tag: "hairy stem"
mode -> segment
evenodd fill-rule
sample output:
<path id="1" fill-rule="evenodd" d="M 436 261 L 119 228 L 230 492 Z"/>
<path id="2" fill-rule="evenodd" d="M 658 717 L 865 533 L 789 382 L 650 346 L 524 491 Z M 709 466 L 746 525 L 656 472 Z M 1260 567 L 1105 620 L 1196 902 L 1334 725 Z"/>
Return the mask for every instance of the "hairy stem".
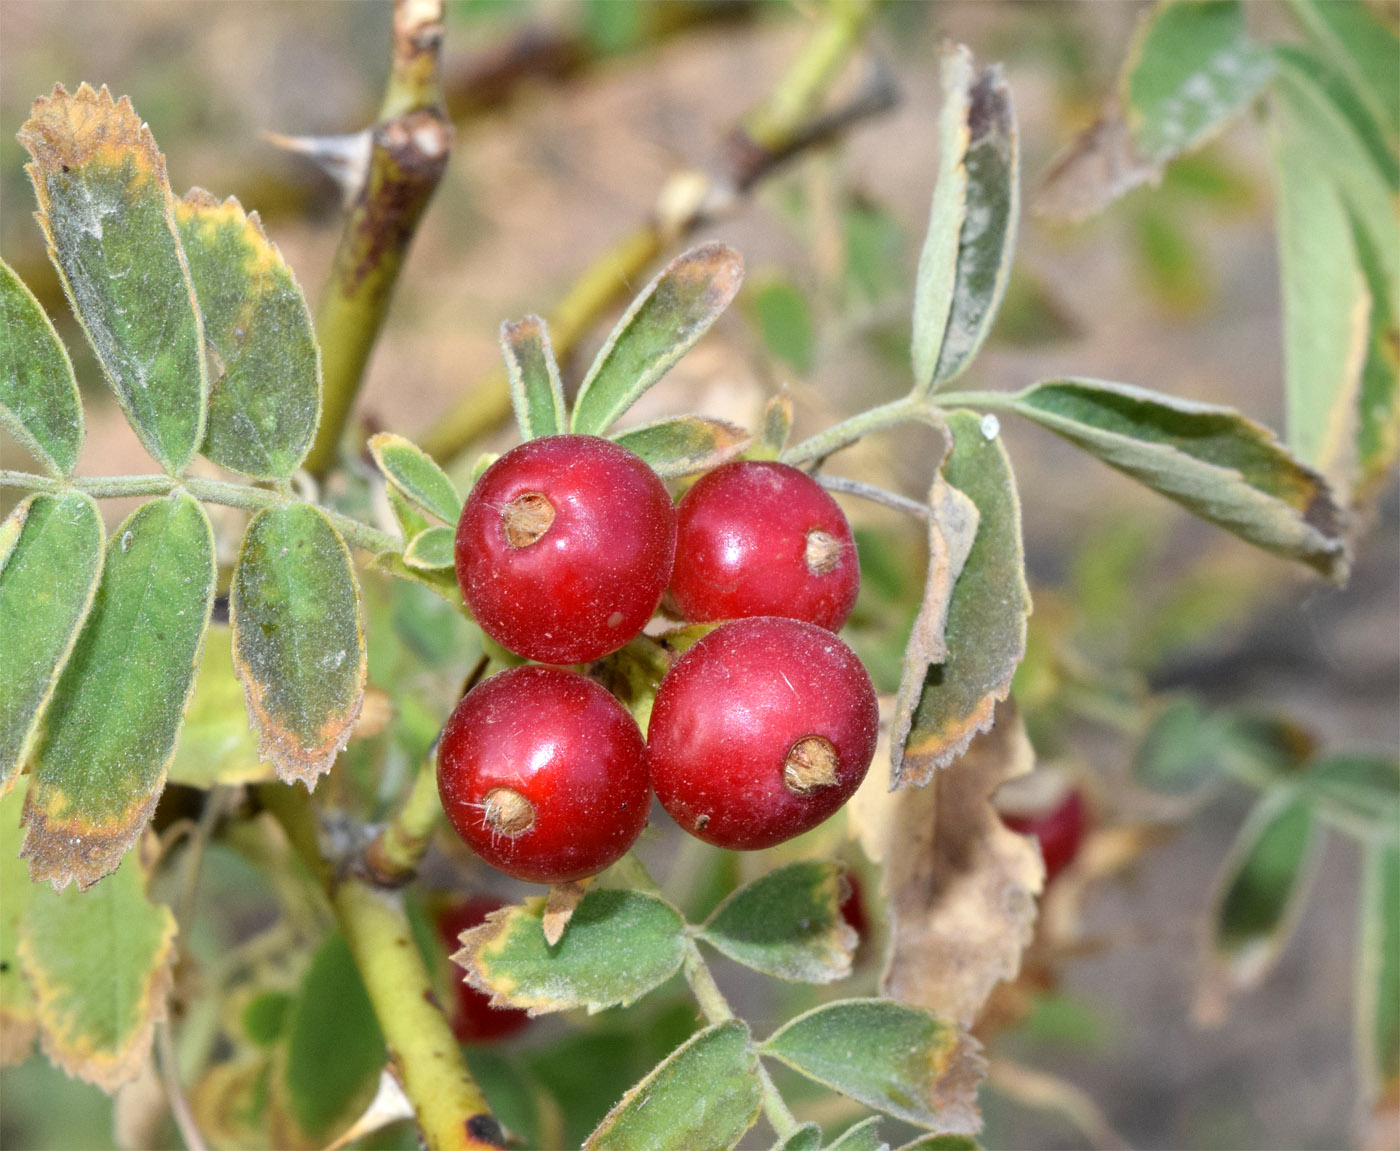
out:
<path id="1" fill-rule="evenodd" d="M 833 453 L 851 445 L 867 435 L 911 422 L 919 422 L 940 428 L 943 423 L 941 415 L 927 404 L 910 396 L 906 396 L 899 399 L 855 415 L 785 450 L 779 457 L 784 462 L 796 466 L 819 463 Z"/>
<path id="2" fill-rule="evenodd" d="M 430 977 L 412 936 L 400 895 L 377 889 L 355 875 L 339 878 L 317 845 L 315 815 L 308 794 L 295 786 L 268 784 L 258 788 L 259 798 L 280 823 L 292 844 L 327 892 L 366 989 L 387 1044 L 389 1059 L 416 1114 L 425 1143 L 433 1151 L 498 1151 L 505 1144 L 500 1130 L 463 1060 L 459 1048 L 433 992 Z"/>
<path id="3" fill-rule="evenodd" d="M 440 74 L 443 0 L 397 0 L 395 7 L 393 63 L 379 122 L 372 128 L 369 167 L 348 213 L 330 276 L 317 316 L 317 331 L 322 350 L 322 410 L 316 437 L 304 466 L 320 479 L 334 466 L 349 417 L 414 233 L 447 164 L 452 132 L 443 104 Z"/>
<path id="4" fill-rule="evenodd" d="M 33 491 L 55 493 L 71 489 L 80 490 L 95 498 L 116 498 L 166 495 L 181 489 L 202 502 L 234 507 L 253 512 L 302 502 L 290 491 L 256 487 L 233 482 L 197 477 L 177 478 L 162 474 L 103 477 L 72 477 L 60 480 L 25 472 L 0 470 L 0 487 L 15 487 Z M 401 541 L 397 537 L 322 506 L 323 512 L 348 544 L 376 554 L 402 551 Z"/>

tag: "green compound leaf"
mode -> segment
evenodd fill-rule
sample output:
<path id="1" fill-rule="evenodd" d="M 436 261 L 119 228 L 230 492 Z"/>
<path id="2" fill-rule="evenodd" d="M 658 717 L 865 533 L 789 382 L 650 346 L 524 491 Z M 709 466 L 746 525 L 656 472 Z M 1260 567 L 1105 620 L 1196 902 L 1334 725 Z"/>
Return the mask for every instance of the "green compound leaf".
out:
<path id="1" fill-rule="evenodd" d="M 205 789 L 220 785 L 232 785 L 272 781 L 277 776 L 272 765 L 259 759 L 257 737 L 249 725 L 244 704 L 244 693 L 234 671 L 230 628 L 224 626 L 210 627 L 200 659 L 199 671 L 168 778 L 169 782 Z"/>
<path id="2" fill-rule="evenodd" d="M 1018 138 L 1009 91 L 998 66 L 976 71 L 966 48 L 956 47 L 944 55 L 944 109 L 940 123 L 940 173 L 931 208 L 929 227 L 917 274 L 912 351 L 916 394 L 924 394 L 957 377 L 973 359 L 991 328 L 1008 281 L 1019 214 Z"/>
<path id="3" fill-rule="evenodd" d="M 174 220 L 164 158 L 127 97 L 115 102 L 105 86 L 97 92 L 84 83 L 72 97 L 58 84 L 49 97 L 37 99 L 18 137 L 34 160 L 27 167 L 39 205 L 39 218 L 65 290 L 127 417 L 147 451 L 172 475 L 184 471 L 203 438 L 208 392 L 201 321 Z"/>
<path id="4" fill-rule="evenodd" d="M 1382 753 L 1344 752 L 1320 758 L 1311 763 L 1298 781 L 1307 794 L 1332 811 L 1345 817 L 1349 826 L 1360 832 L 1368 839 L 1380 842 L 1400 840 L 1400 758 Z"/>
<path id="5" fill-rule="evenodd" d="M 213 598 L 216 573 L 212 527 L 201 505 L 184 492 L 143 504 L 116 529 L 107 546 L 104 568 L 94 603 L 48 705 L 31 762 L 34 779 L 25 805 L 25 849 L 32 877 L 62 887 L 72 880 L 84 889 L 114 870 L 136 839 L 159 798 L 192 689 Z"/>
<path id="6" fill-rule="evenodd" d="M 592 1013 L 614 1006 L 630 1004 L 674 975 L 683 962 L 685 947 L 684 920 L 666 901 L 640 892 L 594 888 L 581 899 L 562 938 L 553 947 L 545 941 L 543 922 L 546 901 L 538 897 L 491 914 L 484 925 L 462 934 L 462 947 L 452 959 L 467 972 L 467 981 L 493 996 L 493 1004 L 526 1008 L 532 1015 L 583 1007 Z"/>
<path id="7" fill-rule="evenodd" d="M 444 523 L 455 527 L 462 508 L 462 499 L 455 487 L 440 466 L 408 439 L 392 433 L 379 433 L 370 439 L 368 446 L 379 468 L 391 485 L 416 506 Z"/>
<path id="8" fill-rule="evenodd" d="M 24 761 L 27 746 L 94 600 L 102 564 L 103 530 L 100 514 L 89 496 L 72 492 L 61 495 L 35 494 L 19 505 L 5 521 L 6 535 L 15 534 L 7 555 L 0 555 L 0 687 L 0 795 L 11 788 Z"/>
<path id="9" fill-rule="evenodd" d="M 662 478 L 673 478 L 707 471 L 736 457 L 750 446 L 752 438 L 746 430 L 721 419 L 697 415 L 684 415 L 637 426 L 608 437 L 642 457 Z"/>
<path id="10" fill-rule="evenodd" d="M 1294 14 L 1332 65 L 1345 74 L 1352 88 L 1392 139 L 1400 135 L 1400 38 L 1363 3 L 1338 3 L 1333 0 L 1290 0 Z"/>
<path id="11" fill-rule="evenodd" d="M 534 314 L 517 321 L 503 323 L 500 330 L 500 343 L 505 361 L 513 409 L 523 440 L 558 434 L 568 429 L 567 415 L 558 365 L 555 359 L 545 320 Z"/>
<path id="12" fill-rule="evenodd" d="M 1400 847 L 1371 842 L 1364 847 L 1355 984 L 1357 1041 L 1363 1100 L 1373 1107 L 1382 1099 L 1392 1099 L 1400 1088 Z"/>
<path id="13" fill-rule="evenodd" d="M 428 571 L 454 568 L 455 561 L 454 552 L 455 531 L 450 527 L 435 526 L 422 531 L 411 540 L 403 555 L 403 561 L 409 568 Z"/>
<path id="14" fill-rule="evenodd" d="M 762 1097 L 756 1072 L 757 1060 L 746 1025 L 733 1020 L 702 1030 L 685 1042 L 626 1094 L 585 1142 L 585 1151 L 729 1151 L 756 1121 Z"/>
<path id="15" fill-rule="evenodd" d="M 34 893 L 43 890 L 30 881 L 27 867 L 19 855 L 22 839 L 21 810 L 29 779 L 22 776 L 8 795 L 0 799 L 0 1068 L 20 1063 L 31 1054 L 38 1027 L 34 996 L 22 972 L 18 955 L 20 922 Z"/>
<path id="16" fill-rule="evenodd" d="M 694 247 L 674 259 L 632 303 L 595 359 L 579 390 L 572 416 L 572 432 L 601 435 L 680 359 L 715 321 L 736 295 L 744 273 L 741 255 L 723 243 L 713 242 Z"/>
<path id="17" fill-rule="evenodd" d="M 1133 756 L 1131 771 L 1133 782 L 1154 794 L 1173 799 L 1191 799 L 1210 789 L 1211 785 L 1220 779 L 1232 731 L 1230 719 L 1206 713 L 1194 698 L 1184 697 L 1172 701 L 1154 718 Z"/>
<path id="18" fill-rule="evenodd" d="M 222 202 L 198 187 L 174 204 L 175 217 L 202 317 L 208 358 L 209 408 L 202 453 L 221 466 L 258 478 L 285 478 L 299 466 L 311 444 L 319 418 L 321 378 L 319 351 L 306 301 L 290 267 L 264 231 L 257 213 L 247 214 L 233 196 Z"/>
<path id="19" fill-rule="evenodd" d="M 358 591 L 349 551 L 321 509 L 300 503 L 261 511 L 248 525 L 233 576 L 230 603 L 235 667 L 245 693 L 248 715 L 259 734 L 259 757 L 273 764 L 283 781 L 299 780 L 311 789 L 347 743 L 362 705 L 367 675 L 367 660 Z"/>
<path id="20" fill-rule="evenodd" d="M 783 979 L 825 983 L 849 976 L 857 935 L 840 914 L 840 905 L 849 890 L 841 863 L 807 860 L 782 867 L 736 891 L 712 913 L 699 936 L 730 958 L 749 967 Z"/>
<path id="21" fill-rule="evenodd" d="M 10 432 L 52 475 L 61 476 L 71 472 L 77 461 L 84 434 L 81 401 L 69 356 L 41 305 L 7 263 L 0 259 L 0 425 Z"/>
<path id="22" fill-rule="evenodd" d="M 150 902 L 136 852 L 131 852 L 109 878 L 90 892 L 35 890 L 20 922 L 19 955 L 23 971 L 35 994 L 41 1045 L 46 1055 L 67 1074 L 91 1082 L 109 1092 L 137 1075 L 149 1054 L 154 1025 L 165 1017 L 175 950 L 176 923 L 168 907 Z"/>
<path id="23" fill-rule="evenodd" d="M 1348 565 L 1347 547 L 1341 533 L 1342 515 L 1324 478 L 1294 458 L 1266 429 L 1229 408 L 1185 400 L 1125 385 L 1100 381 L 1067 379 L 1036 384 L 1012 399 L 1014 410 L 1216 525 L 1265 550 L 1306 564 L 1332 580 L 1344 580 Z"/>
<path id="24" fill-rule="evenodd" d="M 346 940 L 337 932 L 326 939 L 313 958 L 285 1021 L 285 1044 L 279 1061 L 288 1107 L 303 1132 L 320 1143 L 354 1120 L 371 1099 L 386 1057 L 385 1041 Z"/>
<path id="25" fill-rule="evenodd" d="M 964 410 L 947 415 L 951 446 L 940 472 L 940 483 L 950 489 L 948 508 L 960 509 L 957 524 L 943 514 L 938 482 L 933 497 L 935 520 L 931 527 L 931 568 L 947 567 L 941 578 L 932 570 L 915 637 L 928 628 L 929 635 L 910 646 L 918 657 L 906 661 L 892 728 L 892 787 L 921 786 L 965 751 L 974 736 L 992 723 L 995 705 L 1007 696 L 1014 671 L 1024 654 L 1030 598 L 1025 579 L 1019 500 L 1009 462 L 995 419 Z M 967 500 L 976 508 L 976 518 L 964 514 Z M 968 520 L 976 536 L 967 544 Z"/>
<path id="26" fill-rule="evenodd" d="M 1158 4 L 1146 19 L 1131 56 L 1125 78 L 1126 116 L 1137 152 L 1159 165 L 1211 138 L 1261 91 L 1272 73 L 1270 55 L 1251 40 L 1247 32 L 1243 5 L 1235 0 L 1207 0 L 1203 2 Z"/>
<path id="27" fill-rule="evenodd" d="M 955 1134 L 975 1133 L 981 1126 L 975 1109 L 963 1101 L 982 1075 L 985 1067 L 974 1042 L 960 1028 L 926 1011 L 885 999 L 854 999 L 825 1004 L 793 1019 L 760 1045 L 760 1054 L 778 1059 L 809 1078 L 876 1109 L 920 1126 Z"/>
<path id="28" fill-rule="evenodd" d="M 1321 841 L 1310 804 L 1294 790 L 1281 788 L 1262 796 L 1242 827 L 1217 879 L 1209 926 L 1207 979 L 1224 991 L 1245 989 L 1256 985 L 1272 967 L 1296 925 L 1315 867 Z"/>
<path id="29" fill-rule="evenodd" d="M 772 1151 L 821 1151 L 822 1143 L 822 1129 L 815 1123 L 805 1123 L 794 1131 L 786 1138 L 773 1145 Z"/>
<path id="30" fill-rule="evenodd" d="M 873 1116 L 855 1124 L 842 1133 L 835 1141 L 828 1145 L 827 1151 L 889 1151 L 889 1143 L 879 1136 L 880 1116 Z"/>

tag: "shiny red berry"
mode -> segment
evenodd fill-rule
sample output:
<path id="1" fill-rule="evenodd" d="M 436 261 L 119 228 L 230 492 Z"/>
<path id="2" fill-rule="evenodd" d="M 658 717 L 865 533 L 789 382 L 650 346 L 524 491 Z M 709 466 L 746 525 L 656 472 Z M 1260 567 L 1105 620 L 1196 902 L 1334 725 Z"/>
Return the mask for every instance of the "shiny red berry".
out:
<path id="1" fill-rule="evenodd" d="M 471 491 L 460 518 L 455 543 L 456 571 L 465 601 L 483 630 L 508 650 L 543 663 L 568 664 L 591 661 L 620 648 L 641 631 L 651 617 L 670 578 L 675 546 L 675 512 L 665 485 L 640 457 L 615 443 L 593 436 L 561 435 L 532 440 L 509 451 L 488 468 Z"/>
<path id="2" fill-rule="evenodd" d="M 531 1018 L 524 1009 L 492 1006 L 491 997 L 462 980 L 461 971 L 454 968 L 453 1008 L 450 1021 L 454 1035 L 460 1043 L 475 1044 L 503 1039 L 518 1032 L 529 1024 Z M 487 915 L 507 905 L 502 901 L 488 896 L 478 896 L 450 908 L 439 917 L 437 924 L 438 933 L 449 955 L 457 951 L 461 933 L 484 922 Z"/>
<path id="3" fill-rule="evenodd" d="M 1039 810 L 1002 814 L 1002 822 L 1011 830 L 1037 839 L 1044 860 L 1047 884 L 1063 871 L 1076 857 L 1087 832 L 1089 823 L 1087 810 L 1080 792 L 1077 788 L 1070 788 L 1057 798 L 1053 805 Z"/>
<path id="4" fill-rule="evenodd" d="M 678 505 L 678 538 L 670 594 L 686 621 L 699 622 L 768 615 L 802 619 L 835 632 L 849 616 L 859 589 L 859 566 L 851 529 L 840 507 L 814 479 L 798 469 L 777 462 L 739 461 L 720 466 L 697 480 Z"/>
<path id="5" fill-rule="evenodd" d="M 594 875 L 616 861 L 633 845 L 647 820 L 650 796 L 644 741 L 631 715 L 602 687 L 576 673 L 557 668 L 524 666 L 507 670 L 481 683 L 460 702 L 444 729 L 438 752 L 438 788 L 444 810 L 455 831 L 482 859 L 507 875 L 532 882 L 559 883 Z"/>
<path id="6" fill-rule="evenodd" d="M 803 621 L 760 616 L 723 624 L 686 651 L 662 680 L 651 716 L 648 738 L 653 785 L 662 804 L 680 826 L 706 842 L 732 849 L 759 849 L 777 844 L 815 827 L 837 811 L 862 782 L 874 754 L 878 725 L 877 703 L 871 681 L 856 655 L 831 632 Z"/>

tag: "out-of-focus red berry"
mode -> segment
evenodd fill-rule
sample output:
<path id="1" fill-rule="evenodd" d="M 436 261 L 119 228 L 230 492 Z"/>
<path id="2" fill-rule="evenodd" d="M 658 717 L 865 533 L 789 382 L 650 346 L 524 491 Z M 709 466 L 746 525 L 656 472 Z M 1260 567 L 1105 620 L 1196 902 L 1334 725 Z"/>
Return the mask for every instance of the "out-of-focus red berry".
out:
<path id="1" fill-rule="evenodd" d="M 454 968 L 454 998 L 450 1023 L 454 1035 L 460 1043 L 470 1044 L 492 1042 L 516 1034 L 530 1022 L 529 1014 L 522 1009 L 491 1006 L 490 997 L 462 980 L 460 971 Z M 483 923 L 487 915 L 505 905 L 501 900 L 487 896 L 477 896 L 450 908 L 439 917 L 437 924 L 438 932 L 450 955 L 459 948 L 459 934 Z"/>

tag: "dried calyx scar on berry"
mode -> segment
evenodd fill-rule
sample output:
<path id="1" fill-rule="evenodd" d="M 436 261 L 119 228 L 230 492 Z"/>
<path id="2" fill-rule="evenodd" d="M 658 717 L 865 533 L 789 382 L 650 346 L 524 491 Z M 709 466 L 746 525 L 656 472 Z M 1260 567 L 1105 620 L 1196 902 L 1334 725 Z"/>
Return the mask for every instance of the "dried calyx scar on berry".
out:
<path id="1" fill-rule="evenodd" d="M 836 812 L 860 785 L 873 759 L 878 731 L 878 707 L 872 683 L 856 655 L 831 632 L 806 622 L 778 617 L 761 617 L 724 623 L 685 652 L 661 681 L 649 722 L 648 755 L 656 797 L 681 827 L 704 841 L 730 849 L 757 849 L 773 846 L 815 827 Z"/>
<path id="2" fill-rule="evenodd" d="M 811 476 L 791 466 L 771 461 L 734 461 L 704 474 L 683 497 L 677 509 L 678 530 L 676 555 L 670 590 L 675 606 L 689 623 L 769 615 L 801 619 L 836 632 L 844 624 L 854 605 L 859 588 L 859 565 L 851 529 L 840 507 Z"/>
<path id="3" fill-rule="evenodd" d="M 527 441 L 496 460 L 477 481 L 464 506 L 455 541 L 456 572 L 465 601 L 483 631 L 513 653 L 546 663 L 572 664 L 592 661 L 619 649 L 639 633 L 651 617 L 670 578 L 675 548 L 675 511 L 664 483 L 639 456 L 610 441 L 585 435 L 558 435 Z"/>
<path id="4" fill-rule="evenodd" d="M 619 859 L 637 839 L 649 816 L 650 792 L 644 740 L 632 716 L 600 685 L 570 670 L 524 665 L 501 672 L 475 687 L 457 706 L 444 729 L 438 752 L 438 786 L 443 808 L 453 829 L 482 859 L 507 875 L 532 882 L 561 883 L 594 875 Z"/>

